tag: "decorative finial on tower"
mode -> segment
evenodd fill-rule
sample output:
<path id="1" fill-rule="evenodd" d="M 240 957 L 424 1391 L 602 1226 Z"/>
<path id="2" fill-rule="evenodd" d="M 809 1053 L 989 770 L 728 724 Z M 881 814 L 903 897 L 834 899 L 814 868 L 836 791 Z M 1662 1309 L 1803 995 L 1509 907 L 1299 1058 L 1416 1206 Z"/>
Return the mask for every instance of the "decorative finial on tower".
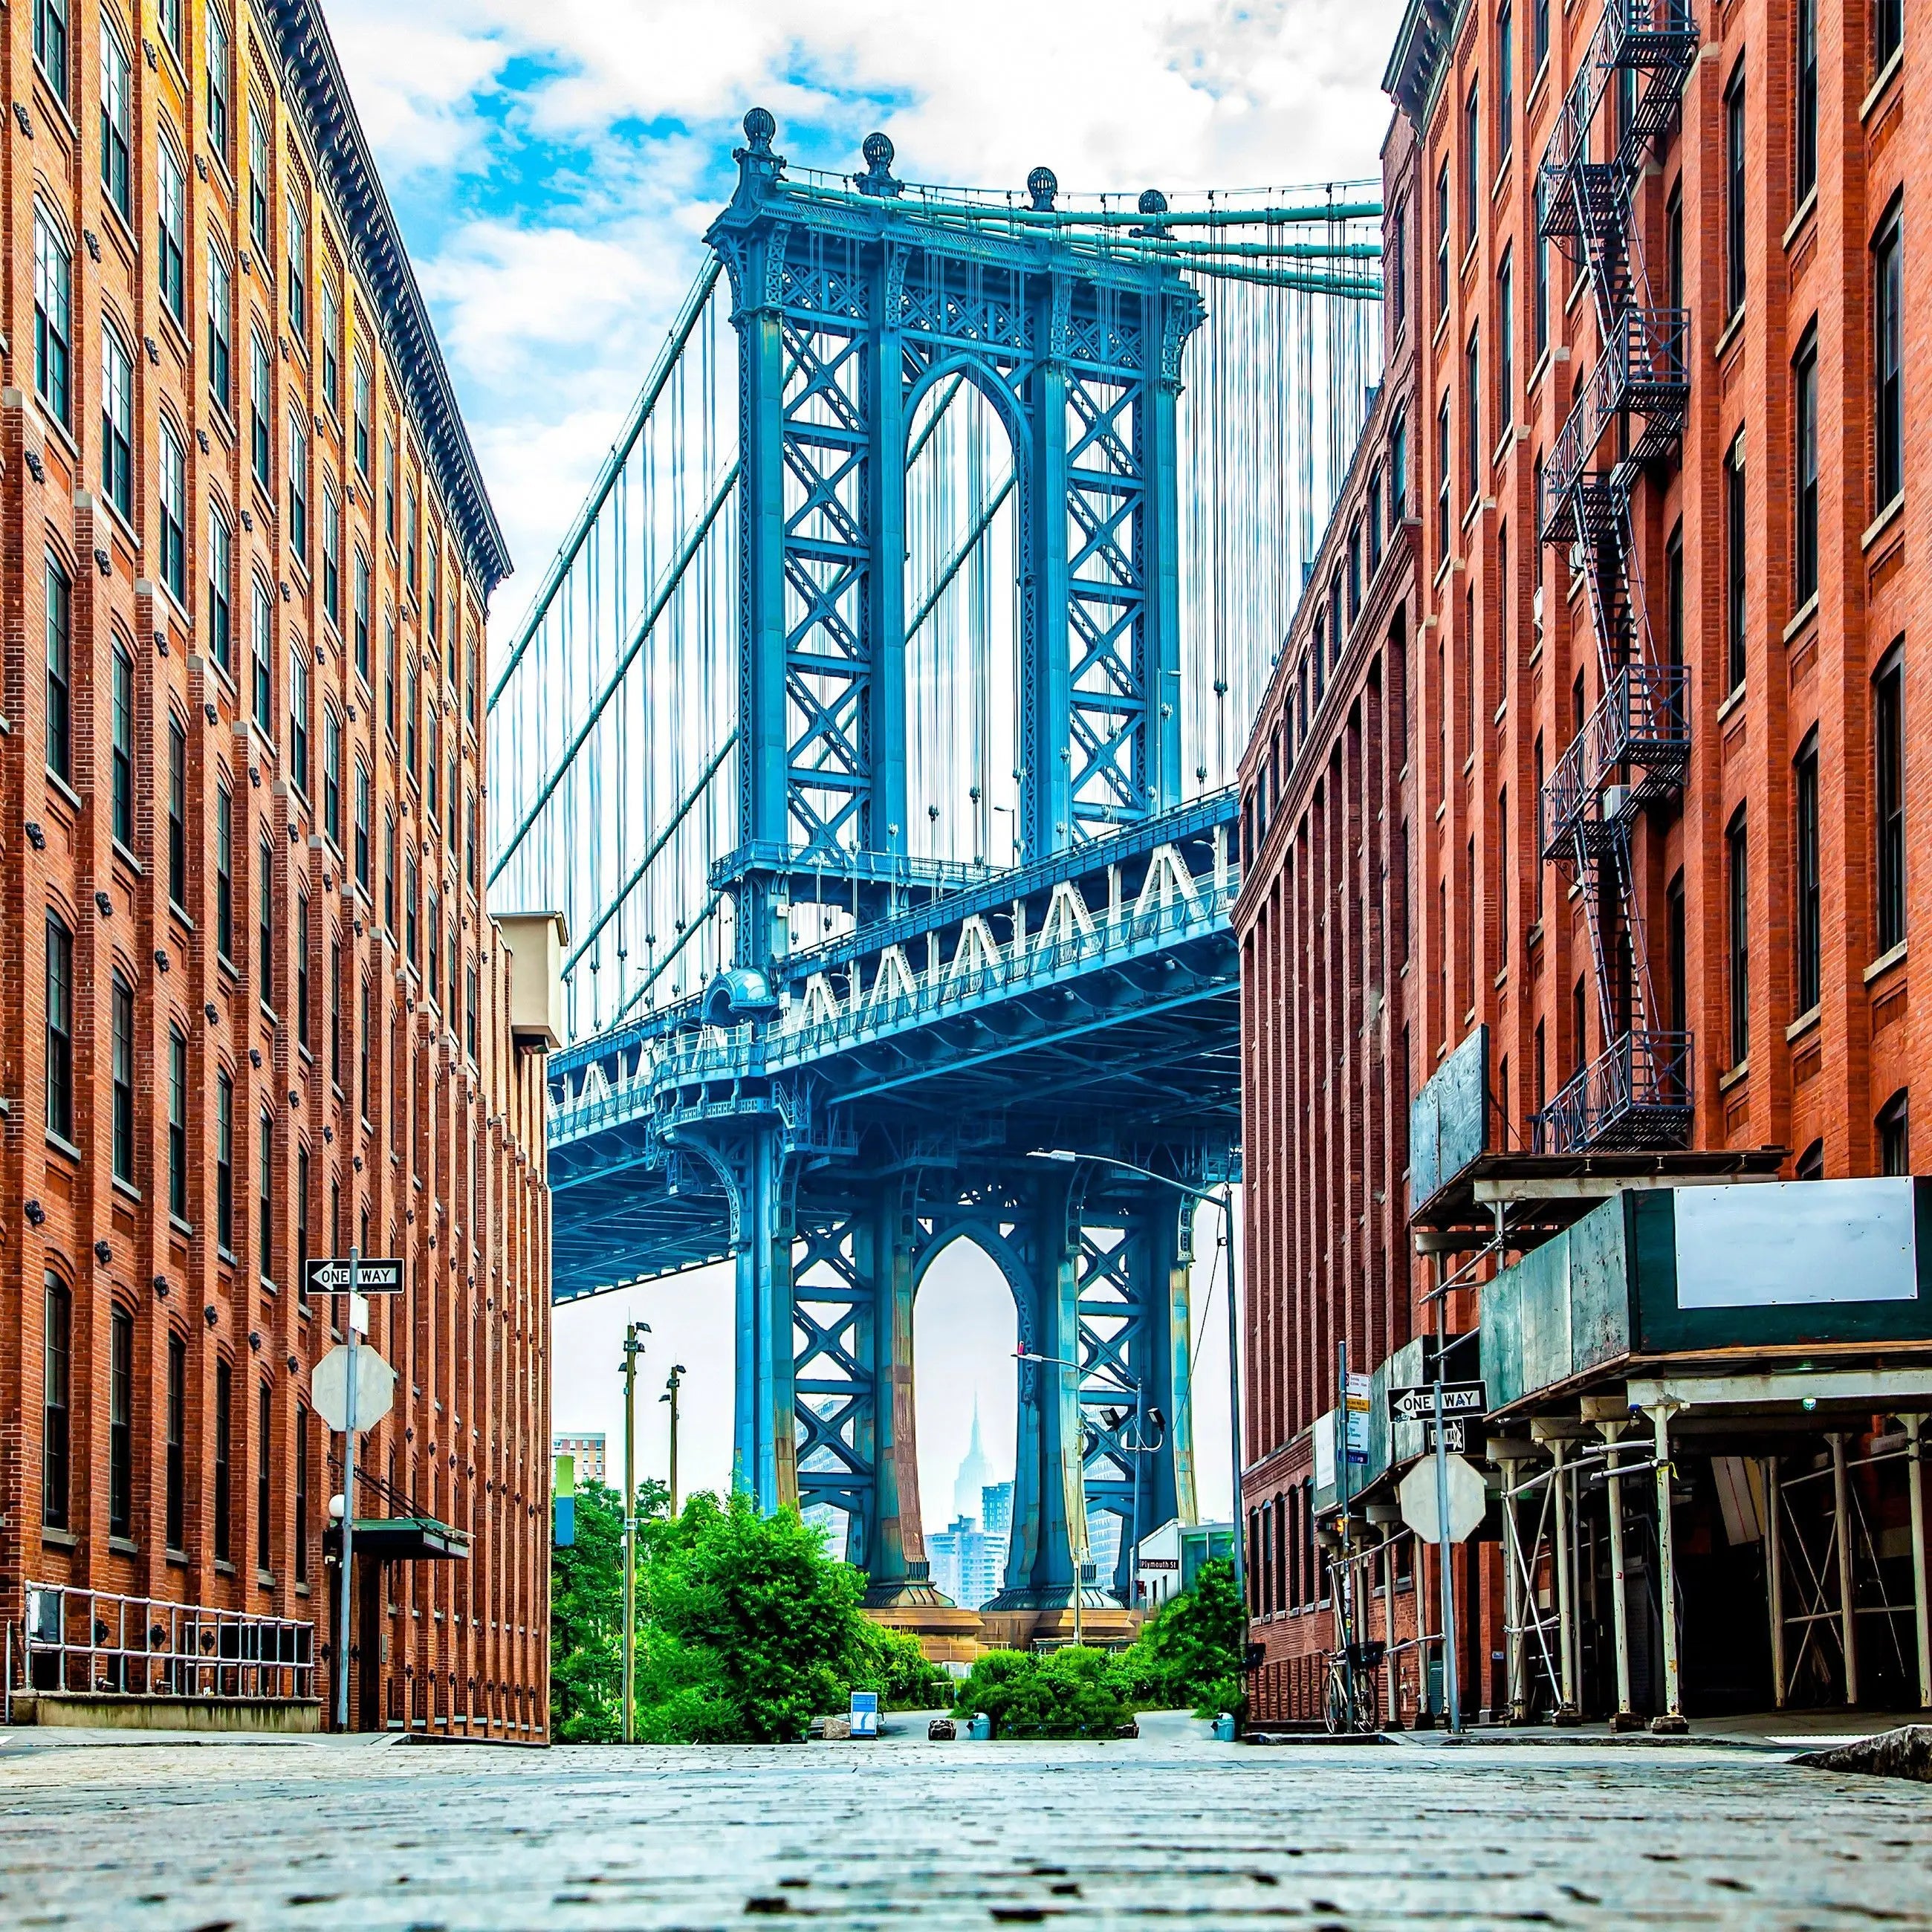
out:
<path id="1" fill-rule="evenodd" d="M 1042 165 L 1032 169 L 1027 178 L 1027 190 L 1030 197 L 1032 212 L 1049 212 L 1053 211 L 1058 186 L 1057 177 L 1052 169 Z"/>
<path id="2" fill-rule="evenodd" d="M 771 146 L 778 127 L 774 116 L 766 109 L 754 106 L 744 115 L 742 125 L 748 146 L 733 150 L 733 158 L 741 170 L 737 200 L 760 199 L 784 175 L 784 158 L 775 153 Z"/>
<path id="3" fill-rule="evenodd" d="M 742 124 L 752 154 L 762 157 L 770 154 L 772 141 L 776 132 L 776 121 L 770 111 L 755 106 L 746 113 Z"/>
<path id="4" fill-rule="evenodd" d="M 856 184 L 860 194 L 880 198 L 896 197 L 901 193 L 903 184 L 892 176 L 890 170 L 895 155 L 894 144 L 884 132 L 874 131 L 866 136 L 862 146 L 862 154 L 867 164 L 867 172 L 856 178 Z"/>
<path id="5" fill-rule="evenodd" d="M 1150 188 L 1142 191 L 1138 200 L 1138 210 L 1143 216 L 1153 217 L 1166 214 L 1168 208 L 1168 200 L 1162 192 L 1156 189 Z M 1166 232 L 1163 224 L 1151 222 L 1149 226 L 1130 231 L 1135 236 L 1160 236 Z"/>

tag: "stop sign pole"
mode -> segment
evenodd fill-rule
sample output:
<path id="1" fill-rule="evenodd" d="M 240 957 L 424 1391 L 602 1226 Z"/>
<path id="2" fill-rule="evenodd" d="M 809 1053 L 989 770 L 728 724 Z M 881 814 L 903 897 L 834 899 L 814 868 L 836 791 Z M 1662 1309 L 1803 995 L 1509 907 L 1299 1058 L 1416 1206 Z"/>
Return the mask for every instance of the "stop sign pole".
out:
<path id="1" fill-rule="evenodd" d="M 1440 1540 L 1437 1546 L 1444 1643 L 1444 1688 L 1448 1706 L 1450 1736 L 1460 1736 L 1462 1728 L 1456 1654 L 1459 1640 L 1454 1586 L 1450 1564 L 1448 1475 L 1444 1419 L 1443 1390 L 1446 1349 L 1446 1297 L 1442 1256 L 1436 1256 L 1435 1324 L 1436 1345 L 1432 1392 L 1435 1430 L 1434 1457 Z"/>
<path id="2" fill-rule="evenodd" d="M 341 1604 L 338 1630 L 337 1720 L 338 1730 L 347 1731 L 352 1604 L 352 1526 L 353 1522 L 357 1428 L 357 1325 L 356 1303 L 359 1286 L 359 1245 L 353 1245 L 349 1252 L 349 1301 L 346 1345 L 349 1352 L 344 1436 L 344 1483 L 341 1548 Z"/>

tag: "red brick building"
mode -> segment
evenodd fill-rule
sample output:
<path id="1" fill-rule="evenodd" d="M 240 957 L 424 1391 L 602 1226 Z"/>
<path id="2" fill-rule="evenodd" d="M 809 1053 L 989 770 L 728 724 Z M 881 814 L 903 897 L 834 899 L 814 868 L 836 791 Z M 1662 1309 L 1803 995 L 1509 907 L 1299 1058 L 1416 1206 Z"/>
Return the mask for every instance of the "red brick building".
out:
<path id="1" fill-rule="evenodd" d="M 314 0 L 196 0 L 138 16 L 110 0 L 38 0 L 0 14 L 5 268 L 0 274 L 0 638 L 4 664 L 0 949 L 14 994 L 0 1022 L 7 1116 L 0 1198 L 0 1620 L 14 1632 L 14 1684 L 130 1696 L 322 1697 L 341 1648 L 323 1535 L 340 1446 L 312 1409 L 310 1372 L 338 1338 L 344 1304 L 303 1295 L 304 1262 L 349 1250 L 404 1258 L 406 1292 L 375 1303 L 368 1340 L 399 1372 L 394 1409 L 364 1440 L 358 1520 L 417 1516 L 442 1560 L 362 1561 L 352 1722 L 533 1736 L 547 1728 L 547 1248 L 541 1064 L 512 1028 L 511 946 L 481 896 L 484 609 L 508 562 L 400 238 Z M 547 947 L 530 944 L 516 992 L 542 1012 Z"/>
<path id="2" fill-rule="evenodd" d="M 1417 143 L 1414 492 L 1419 512 L 1405 777 L 1385 808 L 1412 829 L 1400 981 L 1412 1094 L 1470 1043 L 1486 1043 L 1486 1166 L 1430 1239 L 1448 1245 L 1449 1332 L 1497 1340 L 1484 1288 L 1507 1266 L 1510 1297 L 1537 1272 L 1533 1251 L 1622 1175 L 1687 1181 L 1756 1164 L 1798 1179 L 1910 1174 L 1918 1060 L 1908 939 L 1928 891 L 1920 752 L 1931 700 L 1910 640 L 1925 615 L 1927 326 L 1906 244 L 1932 147 L 1898 1 L 1739 0 L 1723 8 L 1660 1 L 1412 0 L 1386 79 Z M 1677 1506 L 1640 1524 L 1667 1580 L 1675 1537 L 1691 1694 L 1771 1701 L 1772 1678 L 1748 1658 L 1728 1678 L 1702 1603 L 1738 1606 L 1787 1690 L 1774 1498 L 1796 1466 L 1796 1386 L 1679 1468 Z M 1274 1258 L 1268 1226 L 1294 1214 L 1251 1150 L 1250 1511 L 1262 1504 L 1268 1462 L 1334 1402 L 1333 1372 L 1270 1410 L 1286 1360 L 1269 1324 L 1299 1296 L 1323 1311 L 1285 1324 L 1295 1336 L 1331 1334 L 1334 1308 L 1394 1296 L 1387 1349 L 1425 1324 L 1426 1264 L 1398 1261 L 1396 1289 L 1346 1254 L 1352 1217 L 1316 1216 L 1328 1252 L 1295 1271 Z M 1531 1603 L 1515 1605 L 1508 1528 L 1461 1567 L 1466 1708 L 1523 1709 L 1524 1651 L 1563 1622 L 1560 1704 L 1610 1708 L 1611 1634 L 1594 1610 L 1594 1559 L 1526 1550 Z M 1903 1447 L 1920 1429 L 1917 1340 L 1881 1371 L 1860 1357 L 1832 1429 L 1857 1473 L 1840 1484 L 1835 1522 L 1863 1498 L 1870 1550 L 1839 1543 L 1846 1649 L 1854 1597 L 1912 1593 Z M 1517 1468 L 1562 1486 L 1564 1455 L 1640 1408 L 1636 1378 L 1535 1396 L 1490 1429 Z M 1324 1137 L 1374 1100 L 1366 1068 L 1287 1061 L 1259 1030 L 1251 1046 L 1250 1116 L 1283 1108 Z M 1537 1175 L 1574 1198 L 1486 1252 L 1491 1204 Z M 1808 1686 L 1822 1700 L 1857 1694 L 1857 1663 L 1841 1653 Z M 1388 1157 L 1406 1210 L 1422 1206 L 1400 1123 Z M 1601 1484 L 1573 1505 L 1574 1538 L 1605 1539 Z M 1664 1709 L 1664 1641 L 1652 1630 L 1658 1684 L 1634 1693 L 1637 1709 Z M 1760 1487 L 1757 1521 L 1738 1508 L 1735 1463 Z M 1244 907 L 1268 897 L 1265 847 Z M 1312 988 L 1291 978 L 1276 997 L 1304 1008 Z M 1244 780 L 1261 783 L 1266 717 Z M 1922 1524 L 1916 1618 L 1926 1623 Z M 1914 1678 L 1901 1621 L 1900 1684 Z M 1366 788 L 1344 813 L 1382 807 Z"/>

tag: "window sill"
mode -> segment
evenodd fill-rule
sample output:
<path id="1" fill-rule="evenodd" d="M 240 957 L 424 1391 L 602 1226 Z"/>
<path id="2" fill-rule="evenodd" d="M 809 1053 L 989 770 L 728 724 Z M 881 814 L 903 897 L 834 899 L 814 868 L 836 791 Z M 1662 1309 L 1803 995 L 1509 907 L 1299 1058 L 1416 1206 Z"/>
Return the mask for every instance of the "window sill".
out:
<path id="1" fill-rule="evenodd" d="M 1862 552 L 1867 552 L 1902 514 L 1905 501 L 1905 493 L 1901 490 L 1880 512 L 1862 534 L 1860 541 Z"/>
<path id="2" fill-rule="evenodd" d="M 137 879 L 145 877 L 145 870 L 140 861 L 117 837 L 112 842 L 112 856 L 116 861 L 128 868 Z"/>
<path id="3" fill-rule="evenodd" d="M 1740 304 L 1737 309 L 1732 313 L 1714 344 L 1712 353 L 1713 362 L 1722 362 L 1727 351 L 1742 330 L 1748 311 L 1748 304 Z"/>
<path id="4" fill-rule="evenodd" d="M 115 1192 L 137 1204 L 142 1202 L 143 1198 L 140 1190 L 130 1181 L 118 1174 L 112 1176 L 112 1186 Z"/>
<path id="5" fill-rule="evenodd" d="M 1718 1076 L 1718 1087 L 1720 1095 L 1726 1094 L 1748 1080 L 1750 1070 L 1748 1057 Z"/>
<path id="6" fill-rule="evenodd" d="M 1878 980 L 1904 963 L 1907 956 L 1908 941 L 1901 940 L 1872 962 L 1863 972 L 1863 982 L 1868 988 Z"/>
<path id="7" fill-rule="evenodd" d="M 40 1540 L 43 1544 L 72 1551 L 78 1549 L 80 1540 L 76 1533 L 52 1527 L 43 1527 L 40 1532 Z"/>
<path id="8" fill-rule="evenodd" d="M 45 1130 L 45 1143 L 49 1148 L 60 1154 L 77 1168 L 82 1162 L 83 1156 L 80 1148 L 50 1127 Z"/>
<path id="9" fill-rule="evenodd" d="M 166 1560 L 170 1566 L 185 1568 L 190 1562 L 188 1552 L 183 1549 L 170 1547 L 164 1552 Z"/>
<path id="10" fill-rule="evenodd" d="M 1818 200 L 1818 190 L 1815 182 L 1802 202 L 1781 237 L 1781 247 L 1788 254 L 1800 231 L 1815 214 Z"/>
<path id="11" fill-rule="evenodd" d="M 231 1269 L 238 1266 L 238 1257 L 232 1250 L 226 1245 L 218 1243 L 218 1258 L 224 1264 Z"/>
<path id="12" fill-rule="evenodd" d="M 255 1580 L 257 1587 L 266 1589 L 273 1589 L 275 1583 L 275 1577 L 272 1571 L 258 1568 L 255 1574 Z"/>
<path id="13" fill-rule="evenodd" d="M 1876 77 L 1859 107 L 1858 117 L 1862 124 L 1868 119 L 1902 70 L 1905 50 L 1902 41 Z"/>
<path id="14" fill-rule="evenodd" d="M 1481 238 L 1480 231 L 1471 236 L 1460 265 L 1458 272 L 1459 280 L 1466 280 L 1478 253 Z"/>
<path id="15" fill-rule="evenodd" d="M 140 1545 L 131 1538 L 110 1534 L 107 1546 L 110 1553 L 128 1556 L 139 1556 Z"/>
<path id="16" fill-rule="evenodd" d="M 1819 608 L 1820 599 L 1819 593 L 1814 590 L 1808 598 L 1785 627 L 1782 634 L 1782 641 L 1787 645 L 1815 619 Z"/>
<path id="17" fill-rule="evenodd" d="M 1740 682 L 1725 698 L 1718 706 L 1715 716 L 1716 721 L 1721 724 L 1741 706 L 1748 694 L 1748 682 Z"/>
<path id="18" fill-rule="evenodd" d="M 214 1566 L 218 1574 L 232 1576 L 236 1574 L 236 1567 L 232 1562 L 224 1558 L 216 1558 Z"/>
<path id="19" fill-rule="evenodd" d="M 191 1240 L 194 1232 L 194 1225 L 182 1217 L 171 1212 L 168 1218 L 172 1231 Z"/>
<path id="20" fill-rule="evenodd" d="M 85 810 L 85 802 L 71 784 L 49 766 L 44 769 L 46 777 L 58 798 L 77 818 Z"/>

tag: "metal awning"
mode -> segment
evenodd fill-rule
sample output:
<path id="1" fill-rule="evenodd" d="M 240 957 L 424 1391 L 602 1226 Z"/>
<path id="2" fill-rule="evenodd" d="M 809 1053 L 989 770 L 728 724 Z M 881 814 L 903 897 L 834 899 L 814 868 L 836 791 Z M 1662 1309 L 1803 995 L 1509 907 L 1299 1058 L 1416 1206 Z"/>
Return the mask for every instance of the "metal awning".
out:
<path id="1" fill-rule="evenodd" d="M 370 1557 L 381 1562 L 467 1561 L 471 1552 L 469 1534 L 428 1516 L 404 1516 L 355 1520 L 352 1547 L 357 1557 Z M 325 1550 L 332 1555 L 340 1555 L 340 1526 L 332 1526 L 325 1533 Z"/>

